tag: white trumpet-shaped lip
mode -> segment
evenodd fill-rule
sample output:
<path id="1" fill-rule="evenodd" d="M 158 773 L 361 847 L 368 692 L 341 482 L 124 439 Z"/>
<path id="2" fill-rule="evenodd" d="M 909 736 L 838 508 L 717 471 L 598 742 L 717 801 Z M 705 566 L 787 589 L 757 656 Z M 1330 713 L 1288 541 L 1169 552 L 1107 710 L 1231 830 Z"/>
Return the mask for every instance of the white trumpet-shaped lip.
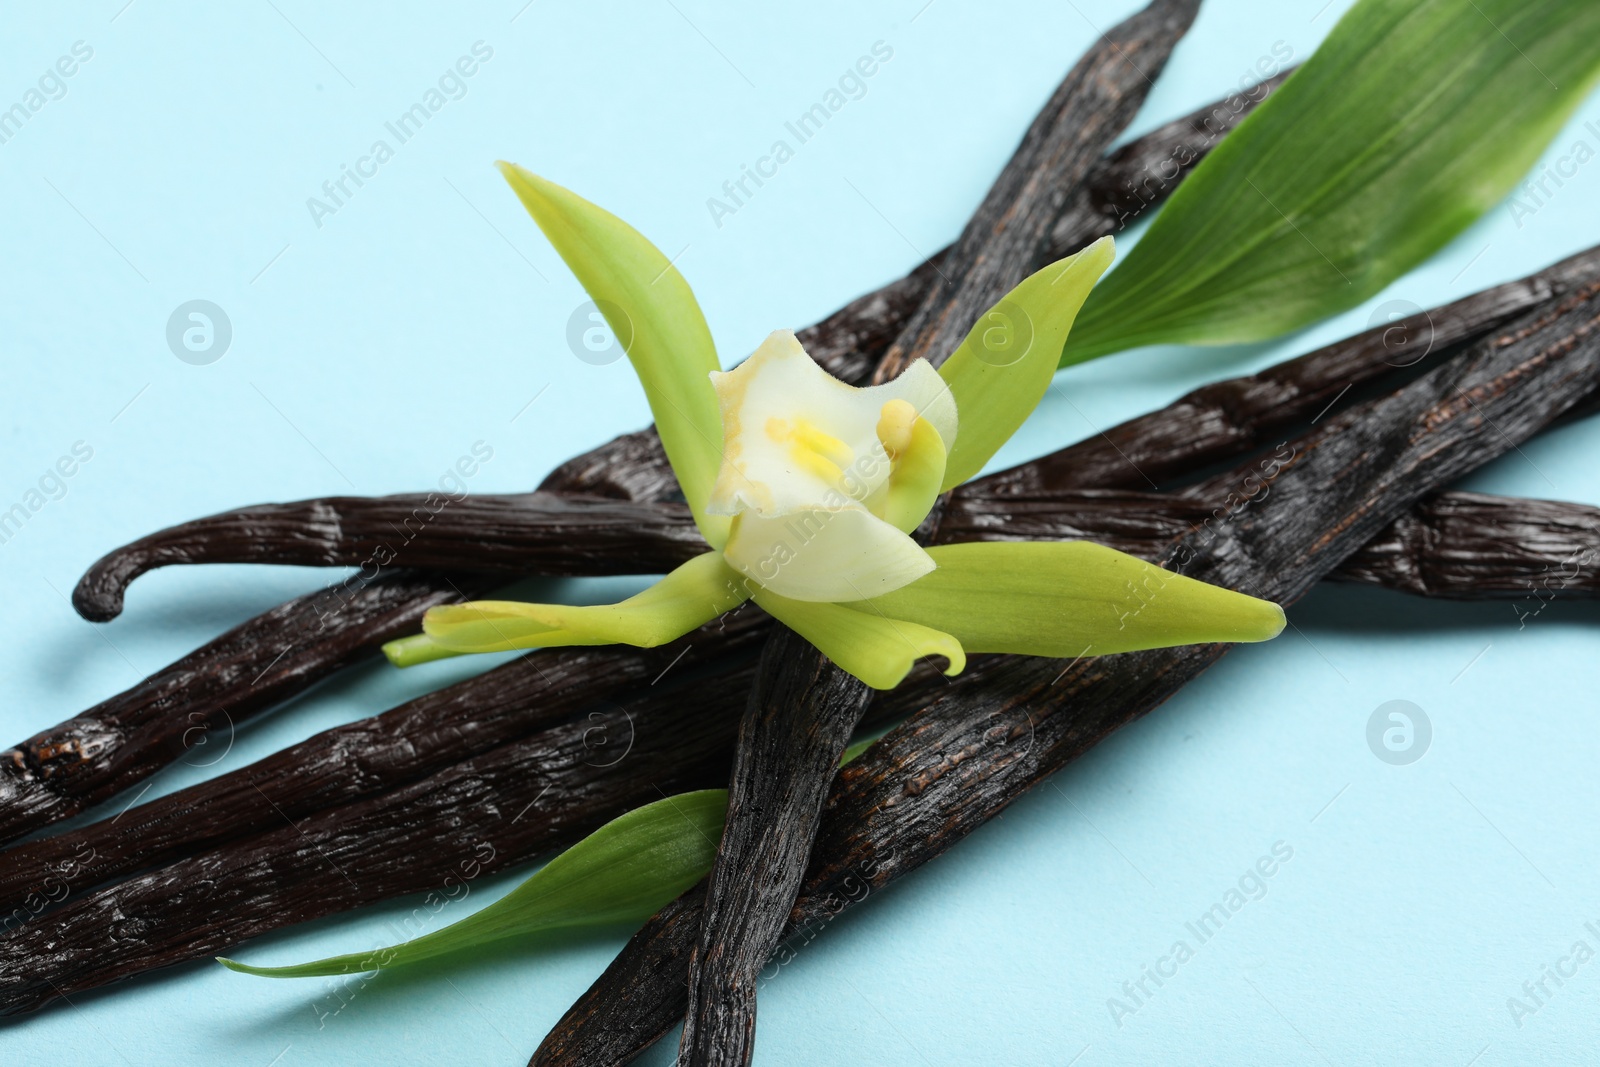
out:
<path id="1" fill-rule="evenodd" d="M 957 426 L 955 403 L 944 381 L 926 361 L 918 360 L 893 382 L 869 388 L 856 388 L 833 377 L 810 358 L 791 330 L 773 332 L 749 359 L 731 371 L 710 374 L 720 403 L 724 434 L 722 463 L 706 511 L 733 516 L 750 509 L 768 517 L 824 506 L 836 508 L 867 500 L 888 478 L 891 465 L 876 432 L 883 405 L 892 400 L 905 400 L 933 425 L 948 447 L 954 443 Z"/>
<path id="2" fill-rule="evenodd" d="M 917 360 L 893 382 L 861 389 L 835 379 L 812 360 L 790 330 L 772 333 L 749 359 L 732 371 L 711 373 L 720 404 L 724 435 L 722 463 L 705 511 L 737 517 L 724 553 L 731 566 L 780 595 L 804 601 L 852 601 L 898 589 L 933 569 L 935 563 L 911 538 L 878 516 L 873 508 L 889 481 L 893 463 L 877 434 L 885 403 L 904 400 L 937 431 L 947 448 L 954 443 L 958 425 L 955 403 L 942 377 L 925 361 Z"/>

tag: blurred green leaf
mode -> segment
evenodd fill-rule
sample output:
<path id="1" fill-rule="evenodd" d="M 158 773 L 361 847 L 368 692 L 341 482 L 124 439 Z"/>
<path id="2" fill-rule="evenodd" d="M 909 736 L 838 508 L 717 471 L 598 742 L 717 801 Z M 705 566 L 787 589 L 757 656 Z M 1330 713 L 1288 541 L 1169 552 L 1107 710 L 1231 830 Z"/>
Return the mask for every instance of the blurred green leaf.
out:
<path id="1" fill-rule="evenodd" d="M 865 735 L 850 743 L 845 750 L 840 760 L 840 767 L 847 765 L 856 759 L 880 739 L 891 731 L 895 724 L 889 724 L 870 731 Z"/>
<path id="2" fill-rule="evenodd" d="M 297 965 L 261 968 L 226 959 L 218 960 L 232 970 L 265 977 L 286 978 L 348 974 L 398 966 L 503 940 L 556 929 L 642 922 L 709 873 L 724 826 L 727 801 L 726 790 L 706 790 L 672 796 L 629 812 L 613 820 L 561 854 L 505 896 L 450 926 L 389 948 L 337 956 Z"/>
<path id="3" fill-rule="evenodd" d="M 1273 338 L 1359 304 L 1437 251 L 1505 196 L 1527 172 L 1594 84 L 1600 69 L 1600 4 L 1593 0 L 1359 0 L 1306 62 L 1210 153 L 1178 188 L 1140 241 L 1088 299 L 1066 345 L 1062 366 L 1140 345 L 1241 343 Z"/>

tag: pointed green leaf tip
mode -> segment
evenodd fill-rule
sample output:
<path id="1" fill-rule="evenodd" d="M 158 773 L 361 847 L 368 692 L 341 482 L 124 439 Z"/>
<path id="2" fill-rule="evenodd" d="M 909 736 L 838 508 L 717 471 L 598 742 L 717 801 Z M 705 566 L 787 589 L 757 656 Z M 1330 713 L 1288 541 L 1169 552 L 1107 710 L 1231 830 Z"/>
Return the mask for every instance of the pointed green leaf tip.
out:
<path id="1" fill-rule="evenodd" d="M 219 962 L 233 971 L 266 977 L 291 978 L 358 973 L 411 963 L 504 940 L 557 929 L 642 922 L 700 880 L 709 871 L 724 827 L 727 791 L 715 789 L 677 795 L 640 807 L 611 821 L 558 856 L 507 895 L 450 926 L 389 948 L 336 956 L 297 965 L 263 968 L 219 957 Z"/>
<path id="2" fill-rule="evenodd" d="M 708 375 L 720 367 L 710 332 L 690 287 L 668 258 L 639 232 L 609 212 L 513 163 L 496 164 L 528 211 L 604 315 L 625 351 L 646 393 L 663 445 L 701 533 L 715 549 L 726 543 L 729 521 L 725 516 L 708 516 L 704 509 L 720 466 L 723 438 L 719 405 Z"/>
<path id="3" fill-rule="evenodd" d="M 863 603 L 859 610 L 878 609 L 886 616 L 939 628 L 953 636 L 968 653 L 996 652 L 1063 658 L 1075 658 L 1190 644 L 1264 641 L 1279 635 L 1286 623 L 1279 605 L 1173 573 L 1094 542 L 968 542 L 930 548 L 938 568 L 909 586 Z"/>
<path id="4" fill-rule="evenodd" d="M 954 397 L 961 426 L 946 462 L 942 486 L 945 491 L 974 477 L 1038 406 L 1057 370 L 1063 346 L 1084 301 L 1116 255 L 1113 239 L 1106 236 L 1070 257 L 1051 264 L 1027 277 L 977 320 L 962 343 L 939 370 Z"/>

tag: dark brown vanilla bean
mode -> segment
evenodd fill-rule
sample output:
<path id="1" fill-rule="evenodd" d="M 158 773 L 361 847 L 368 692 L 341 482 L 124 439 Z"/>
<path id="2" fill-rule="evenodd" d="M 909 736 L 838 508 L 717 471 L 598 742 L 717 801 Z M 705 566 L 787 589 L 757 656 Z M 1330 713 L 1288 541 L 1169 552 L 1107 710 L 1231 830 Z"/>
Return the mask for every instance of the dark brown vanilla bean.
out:
<path id="1" fill-rule="evenodd" d="M 256 714 L 296 694 L 354 661 L 374 654 L 382 643 L 417 631 L 427 608 L 487 592 L 480 580 L 396 570 L 365 583 L 356 580 L 292 600 L 237 627 L 124 692 L 0 754 L 0 842 L 6 842 L 104 801 Z"/>
<path id="2" fill-rule="evenodd" d="M 737 739 L 726 826 L 708 882 L 699 941 L 689 967 L 689 1004 L 678 1062 L 686 1067 L 748 1063 L 754 1048 L 757 976 L 780 940 L 811 851 L 828 785 L 873 693 L 864 683 L 842 672 L 811 644 L 786 627 L 775 626 L 766 644 Z"/>
<path id="3" fill-rule="evenodd" d="M 1331 576 L 1338 580 L 1378 585 L 1429 597 L 1466 600 L 1501 599 L 1514 600 L 1519 615 L 1537 614 L 1544 602 L 1555 599 L 1600 597 L 1600 509 L 1571 503 L 1496 497 L 1477 493 L 1452 492 L 1426 499 L 1386 528 L 1342 564 Z"/>
<path id="4" fill-rule="evenodd" d="M 677 661 L 683 642 L 655 650 L 594 649 L 553 652 L 538 660 L 528 658 L 408 703 L 390 712 L 324 732 L 253 765 L 139 806 L 119 817 L 13 847 L 0 867 L 0 916 L 13 915 L 48 885 L 53 899 L 264 830 L 279 816 L 261 807 L 259 788 L 295 820 L 349 800 L 394 789 L 449 764 L 539 728 L 574 699 L 599 700 L 612 690 L 650 680 Z M 1423 501 L 1344 562 L 1331 576 L 1441 599 L 1513 599 L 1520 615 L 1538 612 L 1548 600 L 1600 596 L 1600 509 L 1574 504 L 1447 492 Z M 953 493 L 934 538 L 941 543 L 993 539 L 1090 540 L 1148 558 L 1210 517 L 1214 507 L 1185 495 L 1067 489 L 1033 496 L 987 496 L 974 484 Z M 753 638 L 764 617 L 750 608 L 687 639 L 695 649 L 680 667 L 690 669 L 703 658 L 727 655 Z"/>
<path id="5" fill-rule="evenodd" d="M 1255 374 L 1205 385 L 1161 409 L 1128 421 L 1036 461 L 981 479 L 992 492 L 1074 487 L 1154 489 L 1209 464 L 1273 443 L 1287 430 L 1333 406 L 1348 390 L 1456 350 L 1536 307 L 1600 278 L 1600 247 L 1570 257 L 1536 273 L 1347 338 Z"/>
<path id="6" fill-rule="evenodd" d="M 333 497 L 241 508 L 170 527 L 114 550 L 91 566 L 73 591 L 73 604 L 84 618 L 103 622 L 121 613 L 125 588 L 141 574 L 166 565 L 226 562 L 358 567 L 374 571 L 396 566 L 521 575 L 582 576 L 648 573 L 662 561 L 659 552 L 645 560 L 630 552 L 641 537 L 681 544 L 674 566 L 708 549 L 687 515 L 608 498 L 542 493 L 451 496 L 434 492 L 376 497 Z"/>
<path id="7" fill-rule="evenodd" d="M 1514 600 L 1521 613 L 1537 613 L 1542 603 L 1558 599 L 1589 599 L 1600 595 L 1600 508 L 1572 503 L 1451 491 L 1422 500 L 1343 562 L 1328 577 L 1337 581 L 1374 585 L 1429 598 L 1461 600 Z M 1090 540 L 1146 559 L 1159 560 L 1164 547 L 1191 530 L 1217 520 L 1218 512 L 1250 506 L 1268 491 L 1262 479 L 1254 489 L 1235 486 L 1232 505 L 1209 498 L 1205 492 L 1142 493 L 1129 490 L 1061 489 L 1027 494 L 989 493 L 982 482 L 966 485 L 950 496 L 931 538 L 937 543 L 1001 540 Z"/>
<path id="8" fill-rule="evenodd" d="M 976 321 L 1042 261 L 1061 207 L 1135 115 L 1178 41 L 1185 35 L 1198 10 L 1200 0 L 1154 0 L 1147 7 L 1104 33 L 1086 52 L 1035 119 L 950 252 L 944 257 L 930 292 L 874 370 L 874 382 L 891 381 L 919 357 L 939 366 L 960 345 Z"/>
<path id="9" fill-rule="evenodd" d="M 250 765 L 134 807 L 116 817 L 18 845 L 7 851 L 0 867 L 0 925 L 13 925 L 6 917 L 26 916 L 46 885 L 53 903 L 99 884 L 281 826 L 363 798 L 387 792 L 544 729 L 584 708 L 655 684 L 671 671 L 676 677 L 700 669 L 705 662 L 735 662 L 755 656 L 769 620 L 750 609 L 660 648 L 645 650 L 615 646 L 541 651 L 403 704 L 384 713 L 326 730 Z M 595 735 L 595 763 L 609 762 L 602 742 L 610 742 L 619 759 L 627 739 Z"/>
<path id="10" fill-rule="evenodd" d="M 1052 231 L 1049 250 L 1040 265 L 1073 253 L 1100 237 L 1119 232 L 1150 208 L 1162 202 L 1210 149 L 1286 79 L 1293 70 L 1285 70 L 1238 93 L 1167 124 L 1127 144 L 1098 161 L 1072 195 Z"/>
<path id="11" fill-rule="evenodd" d="M 116 818 L 12 847 L 0 868 L 0 923 L 48 885 L 53 899 L 270 828 L 278 816 L 261 805 L 257 787 L 295 820 L 350 800 L 391 790 L 472 754 L 540 728 L 575 699 L 599 700 L 611 689 L 648 682 L 669 666 L 677 673 L 755 640 L 766 618 L 748 608 L 675 644 L 654 651 L 613 648 L 552 652 L 515 662 L 371 718 L 329 730 L 252 765 L 133 808 Z M 1436 598 L 1513 600 L 1519 616 L 1538 612 L 1548 600 L 1600 597 L 1600 509 L 1574 504 L 1447 492 L 1425 500 L 1377 535 L 1329 576 Z M 986 496 L 973 484 L 954 492 L 933 540 L 942 543 L 982 540 L 1090 540 L 1147 558 L 1157 558 L 1168 544 L 1211 518 L 1216 507 L 1186 495 L 1066 489 L 1032 496 Z M 685 642 L 694 650 L 679 662 Z"/>
<path id="12" fill-rule="evenodd" d="M 768 638 L 758 682 L 740 733 L 728 818 L 708 885 L 698 948 L 690 959 L 689 1004 L 678 1060 L 687 1067 L 747 1067 L 754 1054 L 757 973 L 777 943 L 810 852 L 820 804 L 869 697 L 869 689 L 787 630 L 780 627 Z M 1042 257 L 1064 201 L 1133 117 L 1198 10 L 1198 0 L 1157 0 L 1101 36 L 1069 72 L 1032 124 L 951 251 L 943 257 L 931 289 L 874 371 L 873 381 L 889 381 L 918 358 L 939 362 L 955 349 L 981 315 L 1024 277 L 1031 263 Z"/>
<path id="13" fill-rule="evenodd" d="M 1219 522 L 1201 525 L 1173 542 L 1164 555 L 1173 566 L 1192 576 L 1290 604 L 1423 497 L 1530 437 L 1600 386 L 1600 285 L 1525 317 L 1398 391 L 1334 416 L 1275 456 L 1270 493 Z M 1063 663 L 1024 657 L 998 657 L 970 670 L 839 774 L 830 796 L 811 865 L 791 919 L 797 928 L 819 924 L 939 854 L 1036 784 L 1124 724 L 1156 707 L 1223 654 L 1227 646 L 1185 647 Z M 531 1061 L 536 1065 L 624 1063 L 669 1030 L 686 1008 L 685 963 L 699 908 L 692 892 L 648 923 L 549 1035 Z M 1260 475 L 1253 463 L 1216 479 L 1214 489 Z"/>
<path id="14" fill-rule="evenodd" d="M 427 918 L 470 896 L 472 878 L 517 865 L 580 838 L 617 813 L 675 793 L 722 785 L 754 667 L 748 663 L 685 691 L 598 705 L 593 711 L 466 760 L 403 788 L 280 824 L 274 830 L 139 875 L 61 906 L 0 935 L 0 1015 L 27 1012 L 55 999 L 158 968 L 217 955 L 260 933 L 405 894 L 428 893 L 417 908 Z M 596 748 L 596 735 L 630 743 L 620 760 L 608 746 Z M 449 908 L 439 925 L 476 910 L 476 902 Z"/>
<path id="15" fill-rule="evenodd" d="M 575 840 L 625 811 L 672 793 L 723 785 L 727 780 L 735 735 L 754 675 L 754 638 L 767 624 L 758 616 L 744 621 L 743 644 L 682 678 L 679 685 L 636 691 L 388 792 L 288 820 L 273 808 L 281 826 L 131 878 L 19 923 L 0 918 L 0 1015 L 31 1011 L 54 999 L 166 966 L 207 957 L 265 932 L 409 893 L 429 892 L 419 909 L 430 914 L 468 894 L 472 878 L 525 862 Z M 438 730 L 460 729 L 467 706 L 454 701 L 437 725 Z M 918 668 L 906 683 L 912 689 L 939 684 L 936 670 Z M 76 861 L 89 864 L 94 858 L 80 847 Z M 424 932 L 408 925 L 402 938 Z"/>
<path id="16" fill-rule="evenodd" d="M 1095 163 L 1082 183 L 1069 191 L 1044 252 L 1027 266 L 1031 270 L 1078 251 L 1099 238 L 1119 232 L 1146 211 L 1162 202 L 1205 155 L 1288 76 L 1286 72 L 1238 94 L 1210 103 L 1133 141 Z M 833 375 L 853 384 L 865 384 L 882 355 L 922 305 L 950 248 L 937 252 L 907 276 L 846 305 L 821 322 L 796 333 L 806 350 Z M 653 427 L 619 437 L 556 468 L 539 487 L 546 490 L 595 494 L 642 501 L 679 499 L 678 488 Z"/>

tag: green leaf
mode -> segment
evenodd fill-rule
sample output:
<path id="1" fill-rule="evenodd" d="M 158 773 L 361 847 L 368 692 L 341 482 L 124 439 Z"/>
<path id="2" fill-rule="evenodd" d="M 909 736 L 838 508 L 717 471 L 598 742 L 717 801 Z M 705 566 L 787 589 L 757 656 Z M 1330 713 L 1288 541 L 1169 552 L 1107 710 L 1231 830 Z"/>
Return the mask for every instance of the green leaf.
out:
<path id="1" fill-rule="evenodd" d="M 722 459 L 722 429 L 719 405 L 708 375 L 720 367 L 709 329 L 690 287 L 666 256 L 627 223 L 577 195 L 514 164 L 502 162 L 497 165 L 530 214 L 592 298 L 624 348 L 644 388 L 665 450 L 702 534 L 713 547 L 720 547 L 727 538 L 728 519 L 703 512 Z"/>
<path id="2" fill-rule="evenodd" d="M 1217 344 L 1261 341 L 1299 328 L 1363 302 L 1441 248 L 1511 190 L 1571 115 L 1600 74 L 1600 5 L 1593 0 L 1361 0 L 1344 16 L 1314 55 L 1210 153 L 1178 188 L 1144 236 L 1087 301 L 1061 361 L 1066 365 L 1127 348 L 1158 343 Z"/>
<path id="3" fill-rule="evenodd" d="M 1109 236 L 1068 257 L 1043 268 L 1022 281 L 973 325 L 966 338 L 940 369 L 956 401 L 959 429 L 948 456 L 942 486 L 945 491 L 973 477 L 1018 429 L 1042 399 L 1057 368 L 1060 353 L 1085 298 L 1115 257 L 1114 243 Z"/>
<path id="4" fill-rule="evenodd" d="M 938 569 L 908 586 L 864 603 L 862 610 L 875 606 L 890 616 L 940 628 L 955 637 L 968 653 L 1001 652 L 1063 659 L 1189 644 L 1262 641 L 1277 636 L 1286 623 L 1278 605 L 1172 573 L 1131 556 L 1094 543 L 1075 541 L 966 543 L 929 548 Z"/>
<path id="5" fill-rule="evenodd" d="M 758 605 L 815 646 L 835 664 L 873 688 L 887 690 L 897 686 L 919 659 L 934 655 L 949 660 L 945 674 L 955 675 L 965 668 L 965 654 L 959 642 L 949 634 L 926 625 L 889 617 L 873 607 L 860 610 L 845 605 L 791 600 L 765 590 L 758 590 L 753 597 Z"/>
<path id="6" fill-rule="evenodd" d="M 689 560 L 645 590 L 617 604 L 589 606 L 539 604 L 510 601 L 482 601 L 431 608 L 424 616 L 423 625 L 428 644 L 418 648 L 418 657 L 438 658 L 451 652 L 480 653 L 539 647 L 620 644 L 651 648 L 676 639 L 744 602 L 753 585 L 726 564 L 721 553 L 712 551 Z"/>
<path id="7" fill-rule="evenodd" d="M 505 896 L 450 926 L 389 948 L 342 955 L 303 964 L 262 968 L 223 958 L 218 960 L 232 970 L 265 977 L 286 978 L 349 974 L 402 965 L 507 939 L 557 929 L 642 922 L 709 873 L 725 822 L 727 791 L 715 789 L 677 795 L 640 807 L 613 820 L 561 854 Z"/>

